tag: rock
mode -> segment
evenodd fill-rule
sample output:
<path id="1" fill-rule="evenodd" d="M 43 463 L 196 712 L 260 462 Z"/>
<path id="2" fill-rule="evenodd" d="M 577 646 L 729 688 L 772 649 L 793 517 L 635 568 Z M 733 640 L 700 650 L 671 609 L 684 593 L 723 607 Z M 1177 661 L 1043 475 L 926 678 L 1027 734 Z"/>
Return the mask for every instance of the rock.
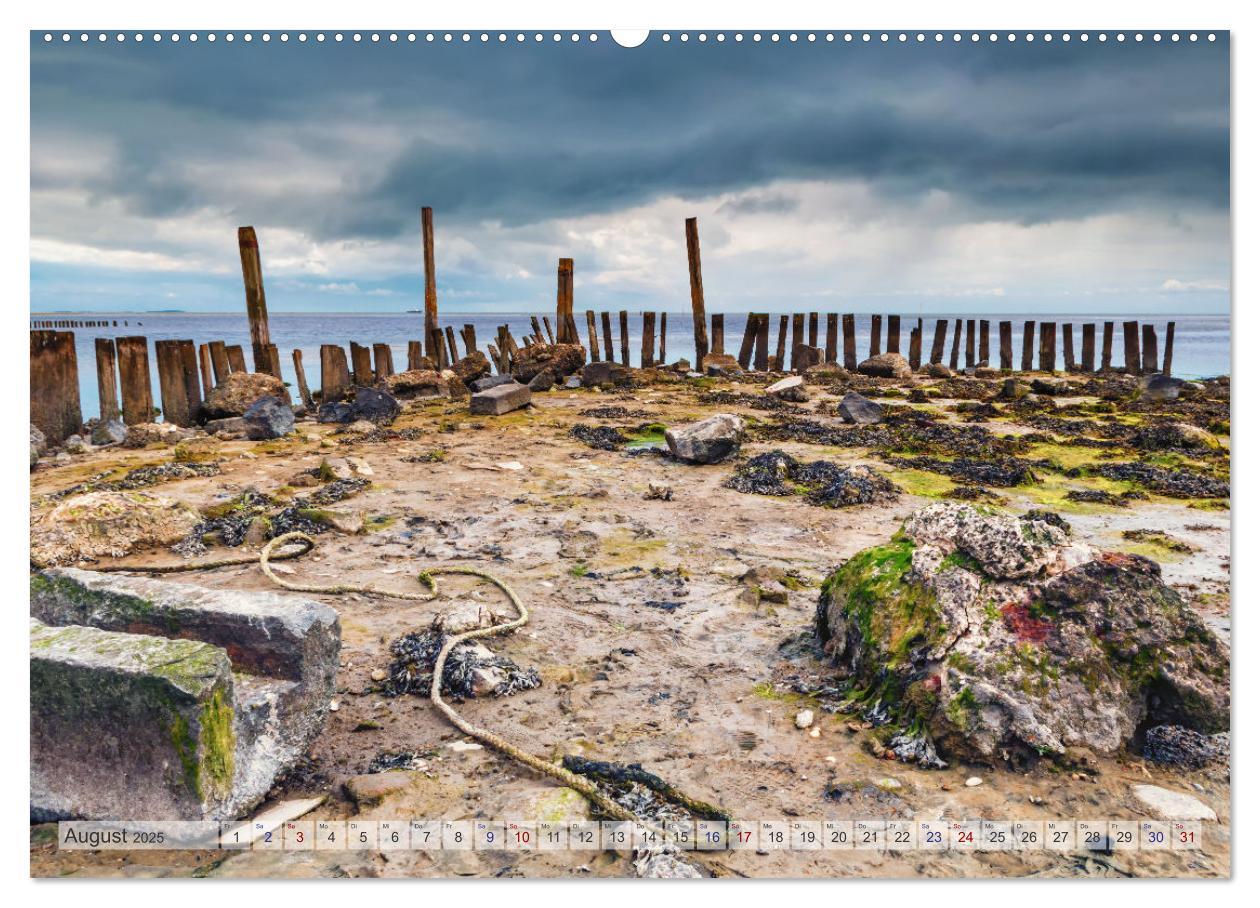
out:
<path id="1" fill-rule="evenodd" d="M 479 350 L 475 350 L 453 364 L 451 370 L 465 387 L 470 387 L 474 381 L 491 374 L 492 366 L 487 356 Z"/>
<path id="2" fill-rule="evenodd" d="M 740 448 L 744 434 L 743 420 L 733 414 L 718 414 L 704 420 L 684 426 L 667 429 L 665 433 L 666 441 L 674 456 L 687 462 L 709 464 L 717 463 L 735 454 Z"/>
<path id="3" fill-rule="evenodd" d="M 1180 395 L 1185 382 L 1180 379 L 1159 374 L 1144 376 L 1140 381 L 1141 395 L 1141 400 L 1145 402 L 1175 401 Z"/>
<path id="4" fill-rule="evenodd" d="M 931 378 L 942 379 L 947 379 L 953 377 L 953 371 L 942 363 L 928 363 L 920 366 L 920 372 L 925 375 Z"/>
<path id="5" fill-rule="evenodd" d="M 1131 443 L 1137 448 L 1156 451 L 1171 449 L 1190 451 L 1214 450 L 1220 447 L 1220 442 L 1213 434 L 1196 426 L 1185 423 L 1171 423 L 1161 422 L 1143 426 L 1137 429 L 1131 438 Z"/>
<path id="6" fill-rule="evenodd" d="M 1032 391 L 1032 387 L 1027 383 L 1016 378 L 1006 378 L 995 399 L 1005 401 L 1017 401 L 1026 398 Z"/>
<path id="7" fill-rule="evenodd" d="M 474 380 L 470 385 L 470 389 L 475 393 L 488 390 L 497 386 L 514 382 L 515 381 L 510 374 L 503 374 L 488 376 Z"/>
<path id="8" fill-rule="evenodd" d="M 123 443 L 126 448 L 143 448 L 152 444 L 173 445 L 184 439 L 190 438 L 195 434 L 192 430 L 166 423 L 142 423 L 129 426 L 126 437 Z"/>
<path id="9" fill-rule="evenodd" d="M 30 447 L 35 450 L 37 454 L 42 455 L 47 449 L 46 438 L 42 431 L 30 423 Z"/>
<path id="10" fill-rule="evenodd" d="M 785 378 L 772 384 L 765 389 L 765 395 L 782 400 L 797 402 L 807 402 L 810 398 L 804 386 L 804 380 L 800 375 Z"/>
<path id="11" fill-rule="evenodd" d="M 206 432 L 212 435 L 240 436 L 245 434 L 247 430 L 246 418 L 242 417 L 229 417 L 220 419 L 208 420 L 204 426 Z"/>
<path id="12" fill-rule="evenodd" d="M 378 427 L 376 424 L 368 420 L 356 420 L 339 430 L 342 434 L 361 435 L 369 434 L 376 431 Z"/>
<path id="13" fill-rule="evenodd" d="M 1191 769 L 1200 769 L 1212 763 L 1229 764 L 1230 744 L 1228 733 L 1204 735 L 1187 728 L 1173 725 L 1162 725 L 1148 729 L 1145 736 L 1142 752 L 1143 757 L 1155 763 Z"/>
<path id="14" fill-rule="evenodd" d="M 700 371 L 709 376 L 726 377 L 736 377 L 745 373 L 735 356 L 723 353 L 709 353 L 704 356 L 699 365 Z"/>
<path id="15" fill-rule="evenodd" d="M 1134 784 L 1131 790 L 1144 811 L 1159 819 L 1170 820 L 1200 820 L 1217 821 L 1218 817 L 1214 810 L 1191 795 L 1174 791 L 1150 784 Z"/>
<path id="16" fill-rule="evenodd" d="M 100 422 L 92 429 L 91 440 L 94 445 L 103 446 L 120 444 L 126 440 L 127 434 L 127 427 L 121 420 L 116 419 Z"/>
<path id="17" fill-rule="evenodd" d="M 288 594 L 211 589 L 183 583 L 74 570 L 53 570 L 31 578 L 31 814 L 36 819 L 67 818 L 230 819 L 263 800 L 279 774 L 297 762 L 322 729 L 339 659 L 340 629 L 336 612 L 328 606 Z"/>
<path id="18" fill-rule="evenodd" d="M 886 777 L 875 780 L 874 785 L 879 789 L 886 792 L 890 792 L 899 790 L 903 788 L 902 783 L 896 779 L 890 777 Z"/>
<path id="19" fill-rule="evenodd" d="M 295 420 L 293 410 L 290 404 L 276 397 L 264 397 L 256 401 L 248 408 L 243 416 L 246 426 L 246 436 L 253 440 L 261 440 L 281 438 L 294 430 Z"/>
<path id="20" fill-rule="evenodd" d="M 447 383 L 438 370 L 425 369 L 427 370 L 410 370 L 386 377 L 381 384 L 386 392 L 398 399 L 411 399 L 419 397 L 444 396 L 447 392 Z"/>
<path id="21" fill-rule="evenodd" d="M 67 497 L 47 512 L 33 519 L 31 527 L 31 562 L 41 566 L 67 564 L 104 557 L 122 557 L 137 549 L 170 545 L 183 539 L 202 520 L 196 511 L 174 500 L 138 491 L 98 491 Z"/>
<path id="22" fill-rule="evenodd" d="M 681 358 L 667 368 L 677 373 L 684 374 L 691 372 L 691 364 L 689 360 L 685 358 Z"/>
<path id="23" fill-rule="evenodd" d="M 453 635 L 463 633 L 467 631 L 489 627 L 497 623 L 496 615 L 489 607 L 475 602 L 466 602 L 457 606 L 439 619 L 442 632 L 448 635 Z"/>
<path id="24" fill-rule="evenodd" d="M 271 528 L 270 521 L 265 516 L 259 515 L 251 520 L 244 536 L 244 544 L 251 547 L 260 548 L 266 543 Z"/>
<path id="25" fill-rule="evenodd" d="M 201 410 L 202 418 L 215 419 L 244 415 L 251 405 L 263 397 L 276 397 L 291 406 L 291 398 L 283 380 L 269 374 L 262 373 L 234 372 L 229 375 L 212 390 L 204 402 Z"/>
<path id="26" fill-rule="evenodd" d="M 322 509 L 302 509 L 300 514 L 317 523 L 328 527 L 339 533 L 346 535 L 356 535 L 363 531 L 364 519 L 362 513 Z"/>
<path id="27" fill-rule="evenodd" d="M 349 461 L 345 458 L 335 457 L 324 457 L 316 470 L 319 478 L 324 481 L 344 480 L 353 478 L 355 472 Z"/>
<path id="28" fill-rule="evenodd" d="M 883 418 L 883 407 L 879 404 L 868 399 L 861 395 L 854 392 L 848 392 L 838 406 L 838 413 L 846 423 L 867 425 L 879 423 Z"/>
<path id="29" fill-rule="evenodd" d="M 813 725 L 814 719 L 814 714 L 812 710 L 806 709 L 802 709 L 795 715 L 795 724 L 798 729 L 806 729 Z"/>
<path id="30" fill-rule="evenodd" d="M 556 377 L 554 373 L 548 369 L 544 369 L 536 374 L 527 384 L 528 389 L 534 393 L 550 391 L 556 382 Z"/>
<path id="31" fill-rule="evenodd" d="M 965 784 L 966 787 L 977 787 L 983 784 L 983 780 L 977 776 L 972 776 L 966 779 Z"/>
<path id="32" fill-rule="evenodd" d="M 1059 396 L 1072 394 L 1072 385 L 1067 379 L 1037 377 L 1032 380 L 1030 387 L 1033 393 L 1049 396 Z"/>
<path id="33" fill-rule="evenodd" d="M 564 387 L 569 390 L 576 390 L 582 388 L 582 378 L 576 375 L 571 375 L 564 380 Z"/>
<path id="34" fill-rule="evenodd" d="M 555 381 L 581 370 L 586 362 L 586 349 L 579 344 L 533 344 L 518 351 L 511 373 L 517 382 L 527 383 L 542 371 L 549 371 Z"/>
<path id="35" fill-rule="evenodd" d="M 833 362 L 823 362 L 805 369 L 803 374 L 807 383 L 824 385 L 847 381 L 850 377 L 850 373 L 844 368 Z"/>
<path id="36" fill-rule="evenodd" d="M 30 445 L 30 469 L 34 469 L 38 462 L 40 454 L 34 445 Z"/>
<path id="37" fill-rule="evenodd" d="M 72 460 L 71 456 L 65 451 L 60 451 L 53 458 L 54 462 L 59 465 L 64 465 L 70 463 Z"/>
<path id="38" fill-rule="evenodd" d="M 608 361 L 588 363 L 583 369 L 581 383 L 585 387 L 607 386 L 618 387 L 626 387 L 633 383 L 630 370 L 619 363 Z"/>
<path id="39" fill-rule="evenodd" d="M 354 396 L 352 400 L 325 403 L 320 406 L 317 416 L 318 421 L 322 423 L 352 423 L 361 420 L 366 420 L 378 425 L 388 425 L 401 413 L 401 406 L 396 398 L 389 392 L 367 387 L 354 387 L 353 392 Z"/>
<path id="40" fill-rule="evenodd" d="M 864 375 L 876 377 L 904 379 L 911 378 L 913 374 L 905 357 L 895 353 L 882 353 L 867 359 L 858 364 L 857 371 Z"/>
<path id="41" fill-rule="evenodd" d="M 372 681 L 379 682 L 386 680 L 388 677 L 388 673 L 383 669 L 373 669 L 370 675 Z"/>
<path id="42" fill-rule="evenodd" d="M 64 450 L 72 454 L 83 454 L 92 451 L 92 445 L 77 434 L 73 434 L 66 438 L 63 443 Z"/>
<path id="43" fill-rule="evenodd" d="M 792 357 L 793 372 L 801 373 L 821 363 L 823 359 L 823 353 L 821 349 L 807 344 L 798 344 L 793 348 Z"/>
<path id="44" fill-rule="evenodd" d="M 531 390 L 524 385 L 510 381 L 473 394 L 470 403 L 470 411 L 472 415 L 501 415 L 529 405 L 531 401 Z"/>
<path id="45" fill-rule="evenodd" d="M 907 731 L 922 728 L 943 755 L 990 764 L 1003 752 L 1062 756 L 1073 746 L 1108 755 L 1130 746 L 1139 728 L 1149 724 L 1179 724 L 1209 735 L 1229 728 L 1229 649 L 1161 578 L 1158 565 L 1146 558 L 1099 551 L 1074 541 L 1050 521 L 984 513 L 968 505 L 936 504 L 910 515 L 897 539 L 855 555 L 825 581 L 815 621 L 824 649 L 853 689 L 875 691 L 868 708 Z"/>

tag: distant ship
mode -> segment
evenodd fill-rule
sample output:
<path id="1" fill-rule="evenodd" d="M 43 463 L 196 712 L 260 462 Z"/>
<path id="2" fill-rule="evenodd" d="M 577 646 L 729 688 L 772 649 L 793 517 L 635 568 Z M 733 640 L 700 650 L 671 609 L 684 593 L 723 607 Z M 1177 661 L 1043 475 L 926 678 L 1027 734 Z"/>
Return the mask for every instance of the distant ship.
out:
<path id="1" fill-rule="evenodd" d="M 425 311 L 421 309 L 410 309 L 405 311 L 406 313 L 411 314 L 421 314 Z"/>

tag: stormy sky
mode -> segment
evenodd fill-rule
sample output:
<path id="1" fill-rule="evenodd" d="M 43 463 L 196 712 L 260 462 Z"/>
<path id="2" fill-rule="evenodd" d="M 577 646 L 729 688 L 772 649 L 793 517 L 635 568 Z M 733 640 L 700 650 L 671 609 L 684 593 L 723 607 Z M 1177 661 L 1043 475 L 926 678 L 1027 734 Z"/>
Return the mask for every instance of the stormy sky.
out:
<path id="1" fill-rule="evenodd" d="M 223 41 L 45 43 L 40 33 L 31 42 L 31 274 L 33 310 L 243 310 L 235 227 L 252 223 L 259 233 L 269 305 L 273 311 L 398 311 L 422 305 L 419 208 L 434 207 L 439 300 L 444 311 L 544 311 L 554 306 L 556 258 L 575 258 L 577 308 L 682 310 L 689 304 L 683 218 L 698 216 L 709 311 L 1094 312 L 1228 312 L 1230 275 L 1228 42 L 1037 42 L 817 43 L 652 40 L 633 50 L 600 41 L 377 43 Z"/>

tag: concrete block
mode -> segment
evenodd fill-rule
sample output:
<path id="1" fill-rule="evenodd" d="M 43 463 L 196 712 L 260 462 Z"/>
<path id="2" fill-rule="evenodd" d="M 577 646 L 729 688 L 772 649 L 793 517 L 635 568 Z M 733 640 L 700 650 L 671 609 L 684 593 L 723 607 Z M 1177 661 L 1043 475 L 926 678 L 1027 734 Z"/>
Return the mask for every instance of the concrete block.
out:
<path id="1" fill-rule="evenodd" d="M 528 405 L 531 400 L 531 393 L 528 387 L 516 382 L 502 384 L 473 394 L 470 405 L 471 415 L 501 415 Z"/>

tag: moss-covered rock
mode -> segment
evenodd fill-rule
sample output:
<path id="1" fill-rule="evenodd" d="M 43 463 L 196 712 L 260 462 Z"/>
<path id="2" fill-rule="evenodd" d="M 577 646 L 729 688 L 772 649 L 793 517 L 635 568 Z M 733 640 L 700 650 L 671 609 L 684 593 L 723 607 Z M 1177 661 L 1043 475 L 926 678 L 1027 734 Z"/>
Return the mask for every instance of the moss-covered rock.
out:
<path id="1" fill-rule="evenodd" d="M 1074 542 L 1055 515 L 1036 513 L 1019 518 L 966 505 L 938 504 L 914 513 L 889 543 L 858 552 L 824 582 L 816 616 L 817 635 L 852 692 L 852 704 L 878 723 L 893 726 L 888 746 L 903 759 L 938 766 L 937 754 L 988 763 L 1003 750 L 1054 756 L 1079 745 L 1106 754 L 1130 745 L 1139 728 L 1151 723 L 1179 725 L 1210 734 L 1229 727 L 1229 650 L 1161 579 L 1159 566 L 1146 558 L 1100 551 Z"/>

